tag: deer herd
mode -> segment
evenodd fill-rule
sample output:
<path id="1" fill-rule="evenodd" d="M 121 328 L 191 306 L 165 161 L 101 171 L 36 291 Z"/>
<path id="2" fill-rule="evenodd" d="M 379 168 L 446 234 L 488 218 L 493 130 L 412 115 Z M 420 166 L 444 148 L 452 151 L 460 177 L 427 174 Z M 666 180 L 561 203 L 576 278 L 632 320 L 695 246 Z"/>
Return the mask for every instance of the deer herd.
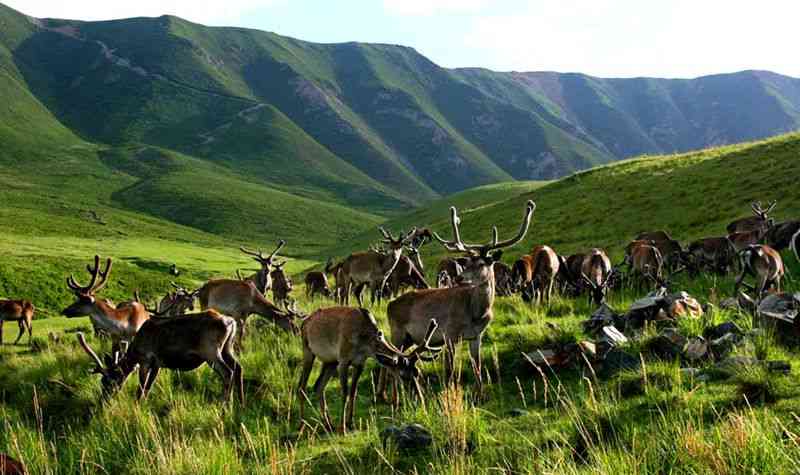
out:
<path id="1" fill-rule="evenodd" d="M 323 270 L 306 273 L 304 283 L 309 302 L 319 297 L 336 301 L 336 306 L 322 307 L 307 316 L 300 314 L 290 294 L 294 286 L 276 256 L 286 243 L 282 239 L 270 254 L 240 248 L 261 266 L 249 277 L 211 279 L 195 291 L 177 285 L 150 310 L 139 297 L 117 304 L 97 296 L 109 281 L 113 260 L 108 258 L 103 269 L 98 255 L 88 267 L 89 283 L 82 286 L 71 274 L 65 281 L 76 300 L 61 312 L 68 318 L 88 316 L 97 334 L 109 336 L 112 351 L 101 360 L 80 332 L 76 338 L 101 375 L 103 397 L 110 397 L 136 368 L 139 372 L 138 399 L 147 395 L 161 368 L 190 371 L 205 363 L 221 377 L 226 401 L 235 393 L 244 404 L 243 373 L 235 352 L 241 350 L 249 315 L 260 315 L 291 335 L 300 335 L 304 361 L 297 390 L 301 419 L 307 398 L 307 383 L 316 359 L 323 365 L 314 387 L 324 425 L 333 429 L 325 398 L 325 386 L 338 372 L 343 400 L 340 429 L 351 427 L 359 380 L 367 360 L 372 357 L 380 367 L 376 396 L 397 405 L 399 389 L 408 388 L 421 397 L 419 361 L 430 361 L 442 352 L 446 379 L 455 378 L 454 359 L 456 344 L 466 342 L 478 394 L 482 391 L 481 340 L 492 320 L 495 297 L 517 293 L 533 305 L 547 304 L 556 292 L 575 297 L 584 294 L 590 303 L 599 306 L 624 279 L 634 286 L 662 285 L 666 276 L 687 270 L 690 276 L 705 272 L 725 274 L 738 269 L 734 292 L 745 286 L 759 298 L 780 290 L 785 271 L 780 251 L 788 248 L 800 261 L 800 221 L 777 223 L 768 216 L 776 204 L 752 203 L 753 216 L 731 222 L 725 236 L 700 239 L 683 246 L 664 231 L 641 232 L 624 248 L 624 260 L 615 266 L 604 249 L 596 248 L 563 257 L 548 245 L 538 245 L 508 266 L 501 261 L 503 250 L 524 240 L 537 205 L 528 200 L 516 235 L 502 241 L 495 226 L 483 243 L 466 243 L 461 236 L 461 219 L 455 207 L 450 208 L 451 236 L 446 238 L 425 228 L 416 228 L 395 237 L 381 226 L 382 245 L 351 254 L 339 262 L 329 259 Z M 31 340 L 34 306 L 26 300 L 0 300 L 0 331 L 4 321 L 17 321 L 20 329 L 15 345 L 27 331 Z M 437 266 L 435 288 L 427 283 L 420 251 L 426 243 L 436 241 L 451 255 Z M 387 309 L 388 339 L 382 332 L 375 315 L 364 307 L 363 290 L 369 288 L 371 304 L 389 298 Z M 351 295 L 356 297 L 358 307 L 348 307 Z M 746 277 L 755 279 L 752 285 L 745 282 Z M 196 299 L 201 309 L 194 313 Z M 266 298 L 272 289 L 274 300 Z"/>

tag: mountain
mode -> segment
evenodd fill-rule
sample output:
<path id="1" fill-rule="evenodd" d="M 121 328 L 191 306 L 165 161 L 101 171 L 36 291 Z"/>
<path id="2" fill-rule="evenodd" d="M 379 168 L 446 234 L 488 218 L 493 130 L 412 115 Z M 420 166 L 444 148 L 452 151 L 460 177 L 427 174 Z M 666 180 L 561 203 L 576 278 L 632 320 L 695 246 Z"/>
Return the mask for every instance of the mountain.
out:
<path id="1" fill-rule="evenodd" d="M 409 47 L 378 44 L 316 44 L 251 29 L 206 27 L 171 16 L 96 22 L 32 18 L 0 4 L 0 92 L 7 106 L 0 111 L 0 166 L 15 186 L 24 181 L 59 184 L 64 189 L 87 189 L 80 183 L 103 183 L 103 204 L 183 224 L 205 232 L 254 239 L 262 232 L 293 232 L 308 225 L 303 216 L 323 216 L 324 241 L 341 239 L 392 215 L 452 193 L 489 183 L 550 179 L 639 154 L 670 153 L 764 137 L 800 128 L 800 80 L 755 70 L 688 80 L 639 79 L 601 79 L 579 74 L 496 72 L 478 69 L 442 69 Z M 338 215 L 362 226 L 335 224 Z M 243 222 L 229 216 L 232 208 Z"/>

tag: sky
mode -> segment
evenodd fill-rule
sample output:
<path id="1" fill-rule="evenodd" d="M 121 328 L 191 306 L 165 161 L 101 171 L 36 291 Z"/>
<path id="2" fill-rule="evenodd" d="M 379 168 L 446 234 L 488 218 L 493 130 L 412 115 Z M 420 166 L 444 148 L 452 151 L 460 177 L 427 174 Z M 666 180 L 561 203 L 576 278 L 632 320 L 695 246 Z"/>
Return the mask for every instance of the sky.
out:
<path id="1" fill-rule="evenodd" d="M 654 77 L 685 78 L 750 69 L 764 69 L 800 78 L 800 22 L 800 0 L 535 0 L 219 0 L 211 2 L 199 0 L 0 0 L 4 3 L 31 16 L 93 20 L 172 14 L 205 25 L 250 27 L 306 40 L 325 43 L 355 41 L 409 45 L 443 67 L 481 67 L 503 71 L 542 71 L 579 72 L 602 77 Z"/>

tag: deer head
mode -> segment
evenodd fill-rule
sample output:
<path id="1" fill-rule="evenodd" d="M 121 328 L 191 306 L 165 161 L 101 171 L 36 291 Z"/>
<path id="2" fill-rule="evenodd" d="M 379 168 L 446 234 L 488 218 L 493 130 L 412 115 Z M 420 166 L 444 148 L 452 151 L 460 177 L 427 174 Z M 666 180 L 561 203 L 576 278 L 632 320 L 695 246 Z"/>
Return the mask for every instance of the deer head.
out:
<path id="1" fill-rule="evenodd" d="M 443 348 L 442 346 L 434 347 L 429 344 L 438 326 L 436 319 L 431 319 L 425 337 L 424 342 L 406 354 L 403 354 L 386 342 L 383 332 L 379 332 L 377 336 L 375 357 L 378 363 L 394 372 L 403 379 L 408 380 L 419 378 L 420 373 L 416 365 L 420 361 L 434 361 Z"/>
<path id="2" fill-rule="evenodd" d="M 536 207 L 535 203 L 529 199 L 526 205 L 523 221 L 518 233 L 512 238 L 499 242 L 497 226 L 492 227 L 492 237 L 488 244 L 468 244 L 463 242 L 459 227 L 461 222 L 456 207 L 450 207 L 453 236 L 453 240 L 446 240 L 440 237 L 435 231 L 432 236 L 450 252 L 466 254 L 468 258 L 462 263 L 463 271 L 456 279 L 456 283 L 464 285 L 468 284 L 481 285 L 487 282 L 494 283 L 493 263 L 501 260 L 503 248 L 512 246 L 520 242 L 525 236 L 528 230 L 532 216 Z"/>
<path id="3" fill-rule="evenodd" d="M 609 288 L 609 285 L 616 270 L 613 269 L 609 272 L 608 272 L 600 284 L 593 281 L 583 272 L 581 272 L 581 277 L 583 281 L 590 293 L 593 303 L 600 306 L 605 300 L 606 295 Z"/>
<path id="4" fill-rule="evenodd" d="M 85 286 L 79 285 L 72 274 L 67 279 L 67 286 L 73 293 L 77 300 L 71 305 L 62 311 L 62 314 L 68 318 L 80 317 L 91 314 L 96 304 L 96 293 L 102 289 L 108 282 L 108 278 L 112 265 L 112 259 L 108 258 L 106 262 L 106 266 L 104 271 L 100 271 L 100 257 L 96 255 L 94 258 L 94 267 L 87 265 L 87 270 L 91 276 L 89 284 Z"/>
<path id="5" fill-rule="evenodd" d="M 763 208 L 760 201 L 750 204 L 754 214 L 762 220 L 769 223 L 769 213 L 774 209 L 778 202 L 774 201 L 770 202 L 766 210 Z"/>
<path id="6" fill-rule="evenodd" d="M 412 228 L 406 235 L 402 235 L 397 238 L 395 238 L 381 226 L 378 228 L 383 237 L 382 244 L 384 248 L 383 254 L 390 255 L 396 260 L 399 259 L 405 246 L 410 243 L 416 233 L 416 227 Z"/>
<path id="7" fill-rule="evenodd" d="M 281 239 L 273 252 L 266 256 L 264 255 L 262 250 L 260 249 L 257 251 L 251 251 L 243 247 L 240 247 L 241 252 L 252 257 L 252 258 L 262 266 L 262 271 L 269 272 L 272 266 L 273 260 L 277 254 L 286 244 L 285 240 Z"/>
<path id="8" fill-rule="evenodd" d="M 123 342 L 122 350 L 105 356 L 105 364 L 87 343 L 84 334 L 78 331 L 77 336 L 79 344 L 95 363 L 95 367 L 92 371 L 92 374 L 100 374 L 103 391 L 103 397 L 108 397 L 118 390 L 132 371 L 133 368 L 128 369 L 124 369 L 122 364 L 124 355 L 127 353 L 127 342 Z"/>

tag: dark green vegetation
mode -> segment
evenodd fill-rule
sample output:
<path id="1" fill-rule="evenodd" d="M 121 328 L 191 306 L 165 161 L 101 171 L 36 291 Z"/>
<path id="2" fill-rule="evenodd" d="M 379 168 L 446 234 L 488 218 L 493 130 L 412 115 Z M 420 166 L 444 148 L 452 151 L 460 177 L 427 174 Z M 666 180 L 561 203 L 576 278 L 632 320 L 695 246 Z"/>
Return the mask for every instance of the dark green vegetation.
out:
<path id="1" fill-rule="evenodd" d="M 585 338 L 580 323 L 592 310 L 584 299 L 556 298 L 548 307 L 532 308 L 516 297 L 499 299 L 484 344 L 483 362 L 489 382 L 487 399 L 476 401 L 466 355 L 461 355 L 463 382 L 449 389 L 432 380 L 424 403 L 407 402 L 397 411 L 373 402 L 372 363 L 361 382 L 355 432 L 345 436 L 325 433 L 318 424 L 316 411 L 308 411 L 310 424 L 298 432 L 295 386 L 302 352 L 298 341 L 253 317 L 243 356 L 248 403 L 244 408 L 217 405 L 222 386 L 209 368 L 182 375 L 164 370 L 146 403 L 135 403 L 135 378 L 112 400 L 101 404 L 98 378 L 87 374 L 90 362 L 74 341 L 75 329 L 90 330 L 87 319 L 34 319 L 35 347 L 5 345 L 0 350 L 0 422 L 0 449 L 26 461 L 34 473 L 95 473 L 102 468 L 110 473 L 665 473 L 792 473 L 800 469 L 798 372 L 800 357 L 796 349 L 778 343 L 770 332 L 738 350 L 738 354 L 791 362 L 788 376 L 747 367 L 727 374 L 711 369 L 712 363 L 695 364 L 713 376 L 704 382 L 681 370 L 680 362 L 660 359 L 651 350 L 656 331 L 649 328 L 627 346 L 631 353 L 641 352 L 645 368 L 604 379 L 583 368 L 539 374 L 519 355 L 551 344 Z M 748 201 L 778 199 L 777 219 L 797 218 L 800 212 L 793 180 L 799 174 L 800 136 L 794 135 L 678 156 L 649 157 L 600 168 L 549 184 L 521 183 L 497 185 L 461 193 L 450 200 L 461 208 L 465 240 L 488 240 L 493 223 L 504 236 L 517 228 L 525 199 L 535 199 L 538 205 L 528 239 L 504 258 L 508 261 L 537 242 L 547 242 L 564 253 L 594 245 L 606 246 L 618 257 L 623 242 L 642 229 L 665 228 L 681 239 L 722 233 L 727 222 L 749 212 Z M 14 224 L 0 235 L 0 294 L 32 298 L 45 316 L 52 315 L 70 301 L 62 279 L 69 271 L 78 274 L 94 251 L 118 258 L 106 295 L 119 301 L 138 287 L 151 300 L 168 288 L 167 265 L 174 260 L 184 272 L 179 281 L 195 286 L 212 275 L 230 275 L 236 267 L 250 266 L 228 240 L 181 226 L 96 205 L 102 224 L 77 212 L 67 200 L 86 200 L 85 195 L 66 187 L 63 202 L 50 217 L 37 202 L 18 199 L 5 214 Z M 149 153 L 166 153 L 157 163 L 192 159 L 153 148 L 134 163 L 130 155 L 83 147 L 64 152 L 93 157 L 117 172 L 120 180 L 150 175 Z M 418 421 L 431 429 L 435 443 L 430 450 L 408 456 L 381 444 L 379 434 L 387 425 Z M 732 294 L 733 278 L 705 277 L 692 281 L 683 276 L 674 285 L 714 305 Z M 424 224 L 449 234 L 447 200 L 387 223 L 391 229 Z M 751 317 L 732 311 L 715 310 L 700 320 L 680 320 L 682 333 L 700 336 L 708 326 L 731 320 L 747 331 Z M 641 292 L 627 290 L 610 295 L 612 307 L 624 310 Z M 800 266 L 787 252 L 790 275 L 786 288 L 797 292 Z M 341 411 L 338 383 L 330 384 L 327 397 L 337 421 Z M 336 248 L 360 248 L 377 235 L 371 228 L 363 235 Z M 313 262 L 291 261 L 296 283 Z M 299 305 L 308 312 L 329 302 L 306 302 L 298 285 Z M 430 264 L 443 253 L 437 244 L 422 249 Z M 424 367 L 429 378 L 441 377 L 440 361 Z M 386 331 L 385 304 L 372 309 Z M 140 224 L 144 230 L 124 234 L 127 224 Z M 14 325 L 6 325 L 6 339 L 16 334 Z M 44 182 L 31 185 L 45 190 L 56 185 Z M 93 339 L 92 344 L 107 350 L 108 343 Z M 9 180 L 20 194 L 22 184 Z"/>

